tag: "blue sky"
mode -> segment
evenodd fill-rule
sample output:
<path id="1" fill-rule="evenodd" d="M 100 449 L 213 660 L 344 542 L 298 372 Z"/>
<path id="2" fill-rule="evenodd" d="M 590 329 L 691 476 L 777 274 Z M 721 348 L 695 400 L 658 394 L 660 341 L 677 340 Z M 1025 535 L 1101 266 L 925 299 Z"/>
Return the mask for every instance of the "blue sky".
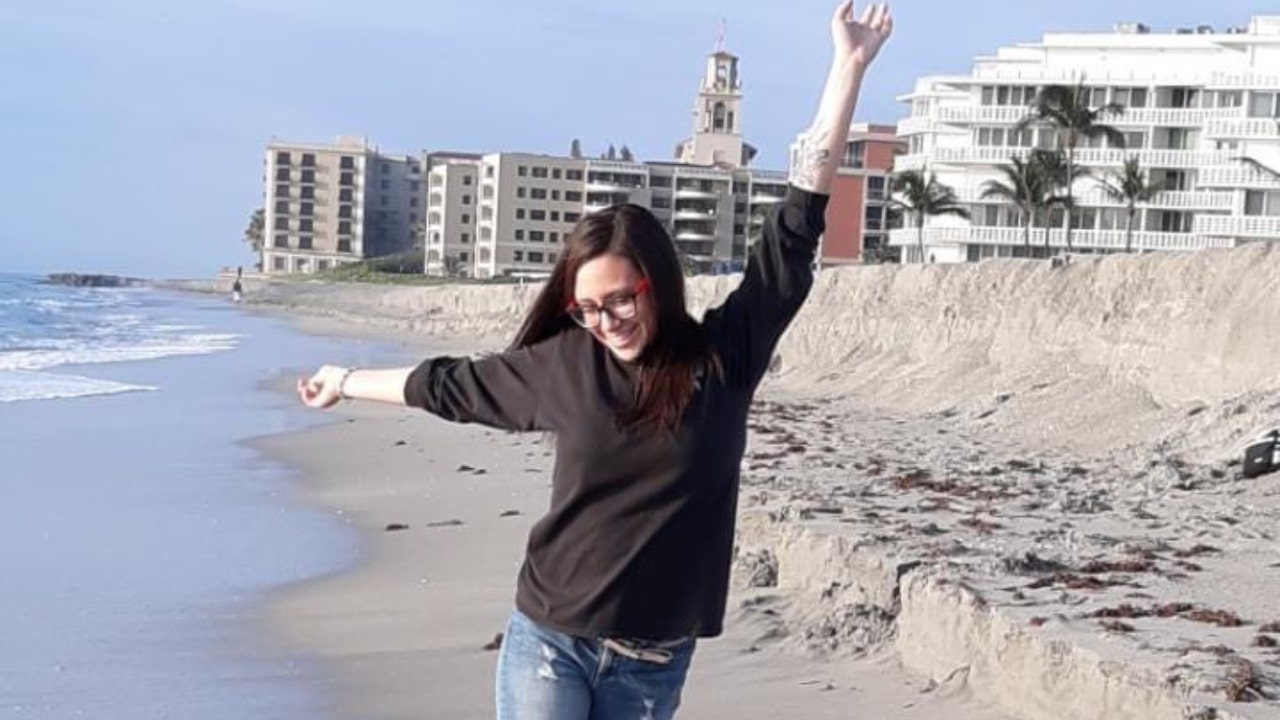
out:
<path id="1" fill-rule="evenodd" d="M 829 54 L 827 24 L 834 0 L 545 0 L 523 3 L 500 0 L 368 0 L 340 3 L 326 0 L 3 0 L 0 4 L 0 138 L 8 166 L 0 178 L 0 272 L 87 271 L 170 277 L 208 276 L 222 265 L 253 264 L 240 239 L 248 216 L 261 202 L 262 149 L 271 138 L 326 142 L 340 134 L 365 134 L 385 151 L 455 150 L 566 153 L 574 136 L 594 155 L 611 143 L 629 145 L 639 159 L 666 159 L 689 131 L 691 105 L 706 53 L 713 49 L 721 17 L 728 21 L 727 49 L 740 56 L 745 96 L 742 125 L 762 167 L 784 169 L 787 144 L 811 120 Z M 894 99 L 922 75 L 967 72 L 973 57 L 1005 44 L 1037 40 L 1044 31 L 1107 30 L 1115 20 L 1139 20 L 1158 30 L 1192 24 L 1240 25 L 1263 10 L 1258 1 L 1222 0 L 1211 4 L 1128 0 L 1044 2 L 904 0 L 894 4 L 896 31 L 864 86 L 858 120 L 894 122 L 906 113 Z"/>

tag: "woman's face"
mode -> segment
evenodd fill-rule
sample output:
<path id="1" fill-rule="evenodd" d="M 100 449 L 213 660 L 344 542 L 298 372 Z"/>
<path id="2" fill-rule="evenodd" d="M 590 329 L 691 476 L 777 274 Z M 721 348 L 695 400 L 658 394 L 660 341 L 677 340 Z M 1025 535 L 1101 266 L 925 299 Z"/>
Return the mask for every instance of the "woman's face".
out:
<path id="1" fill-rule="evenodd" d="M 576 275 L 573 299 L 593 336 L 623 362 L 632 362 L 639 358 L 656 332 L 656 317 L 647 280 L 630 260 L 618 255 L 606 254 L 588 261 L 580 266 Z"/>

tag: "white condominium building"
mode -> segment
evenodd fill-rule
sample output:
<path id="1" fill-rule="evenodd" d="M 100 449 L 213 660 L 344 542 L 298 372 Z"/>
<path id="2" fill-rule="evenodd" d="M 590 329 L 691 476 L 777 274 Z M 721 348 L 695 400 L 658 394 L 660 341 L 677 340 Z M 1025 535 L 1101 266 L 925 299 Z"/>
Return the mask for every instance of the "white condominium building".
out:
<path id="1" fill-rule="evenodd" d="M 1091 108 L 1114 102 L 1124 106 L 1124 112 L 1100 120 L 1125 133 L 1124 148 L 1101 141 L 1084 141 L 1076 151 L 1076 162 L 1101 177 L 1118 170 L 1131 155 L 1167 190 L 1141 207 L 1132 241 L 1137 250 L 1190 250 L 1258 241 L 1280 241 L 1280 177 L 1242 159 L 1251 159 L 1280 172 L 1280 16 L 1254 17 L 1247 26 L 1219 29 L 1202 26 L 1158 34 L 1137 23 L 1120 24 L 1112 33 L 1046 34 L 1041 41 L 999 48 L 993 56 L 978 57 L 969 75 L 925 77 L 901 100 L 910 104 L 911 113 L 897 128 L 908 144 L 908 154 L 898 157 L 894 170 L 925 170 L 952 187 L 973 213 L 970 221 L 950 216 L 928 217 L 923 236 L 927 261 L 952 262 L 1026 254 L 1020 220 L 1011 207 L 981 197 L 983 182 L 1000 178 L 995 168 L 1036 148 L 1057 148 L 1061 139 L 1047 126 L 1014 131 L 1040 87 L 1083 83 Z M 1080 252 L 1108 252 L 1125 248 L 1125 209 L 1108 198 L 1094 179 L 1082 178 L 1072 187 L 1078 202 L 1071 243 Z M 916 230 L 909 221 L 890 234 L 890 244 L 902 247 L 907 261 L 920 261 Z M 1057 251 L 1066 243 L 1061 216 L 1050 220 L 1049 244 Z M 1032 245 L 1044 245 L 1045 228 L 1034 228 Z"/>
<path id="2" fill-rule="evenodd" d="M 411 157 L 380 154 L 362 138 L 341 137 L 331 145 L 274 141 L 268 144 L 264 160 L 264 227 L 260 262 L 262 271 L 269 274 L 317 272 L 362 258 L 408 250 L 412 246 L 411 227 L 419 218 L 421 161 Z"/>

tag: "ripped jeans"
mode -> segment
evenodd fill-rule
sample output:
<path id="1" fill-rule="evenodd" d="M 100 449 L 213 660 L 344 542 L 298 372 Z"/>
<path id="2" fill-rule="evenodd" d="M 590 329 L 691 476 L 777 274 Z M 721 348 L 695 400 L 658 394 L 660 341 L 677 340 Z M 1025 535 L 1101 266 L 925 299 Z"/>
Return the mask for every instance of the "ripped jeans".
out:
<path id="1" fill-rule="evenodd" d="M 538 624 L 517 610 L 512 613 L 501 647 L 497 668 L 496 695 L 498 720 L 669 720 L 674 716 L 696 644 L 695 638 L 658 642 L 621 639 L 599 640 L 567 635 Z"/>

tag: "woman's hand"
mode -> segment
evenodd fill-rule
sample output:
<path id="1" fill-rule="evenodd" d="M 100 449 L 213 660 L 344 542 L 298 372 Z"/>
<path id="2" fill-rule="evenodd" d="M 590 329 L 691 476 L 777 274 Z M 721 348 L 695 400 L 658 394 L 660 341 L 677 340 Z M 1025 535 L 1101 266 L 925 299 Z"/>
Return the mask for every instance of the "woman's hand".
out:
<path id="1" fill-rule="evenodd" d="M 837 8 L 831 22 L 831 28 L 835 55 L 834 62 L 839 65 L 850 64 L 864 70 L 872 61 L 892 31 L 893 25 L 892 17 L 886 3 L 879 3 L 866 6 L 862 11 L 860 17 L 855 15 L 853 0 L 845 0 Z"/>
<path id="2" fill-rule="evenodd" d="M 349 369 L 337 366 L 325 365 L 318 370 L 311 378 L 307 379 L 300 378 L 297 382 L 297 391 L 302 402 L 309 407 L 321 409 L 325 409 L 336 405 L 342 398 L 342 384 L 350 373 Z"/>

